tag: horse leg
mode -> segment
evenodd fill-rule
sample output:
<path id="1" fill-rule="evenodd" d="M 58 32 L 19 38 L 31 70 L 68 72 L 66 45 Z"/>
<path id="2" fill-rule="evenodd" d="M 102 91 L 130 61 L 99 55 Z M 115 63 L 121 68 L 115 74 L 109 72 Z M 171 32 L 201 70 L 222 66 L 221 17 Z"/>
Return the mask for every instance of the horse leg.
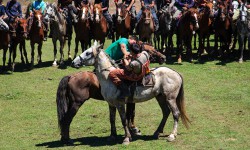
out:
<path id="1" fill-rule="evenodd" d="M 21 42 L 19 43 L 19 47 L 21 58 L 22 65 L 23 64 L 25 64 L 23 53 L 23 48 Z"/>
<path id="2" fill-rule="evenodd" d="M 125 106 L 123 105 L 118 106 L 116 107 L 120 115 L 120 116 L 122 123 L 125 133 L 125 137 L 123 141 L 124 146 L 125 145 L 128 145 L 132 139 L 131 136 L 130 131 L 129 133 L 129 129 L 127 125 L 126 115 L 125 110 Z"/>
<path id="3" fill-rule="evenodd" d="M 14 73 L 15 66 L 15 62 L 16 54 L 17 44 L 15 44 L 17 43 L 13 44 L 12 50 L 13 54 L 12 66 L 12 70 Z"/>
<path id="4" fill-rule="evenodd" d="M 194 46 L 195 51 L 197 49 L 196 42 L 197 33 L 196 33 L 192 36 L 194 36 L 194 44 L 193 42 Z"/>
<path id="5" fill-rule="evenodd" d="M 162 111 L 162 115 L 163 115 L 162 119 L 157 129 L 154 133 L 153 137 L 157 139 L 159 138 L 160 133 L 163 133 L 164 127 L 166 123 L 168 117 L 170 113 L 170 110 L 167 104 L 166 100 L 166 96 L 162 95 L 158 95 L 156 98 L 158 103 L 160 106 Z"/>
<path id="6" fill-rule="evenodd" d="M 56 39 L 52 39 L 54 48 L 54 60 L 52 66 L 56 67 L 57 65 L 57 58 L 56 60 L 57 52 L 57 44 Z"/>
<path id="7" fill-rule="evenodd" d="M 42 53 L 42 45 L 43 43 L 42 42 L 38 44 L 38 54 L 37 59 L 38 57 L 37 62 L 38 60 L 38 66 L 41 67 L 42 63 L 42 57 L 41 59 Z"/>
<path id="8" fill-rule="evenodd" d="M 74 58 L 76 58 L 78 51 L 78 46 L 79 42 L 78 38 L 75 38 L 75 51 Z"/>
<path id="9" fill-rule="evenodd" d="M 243 63 L 243 50 L 244 52 L 243 48 L 244 40 L 243 38 L 245 38 L 241 35 L 238 36 L 239 46 L 240 54 L 239 63 Z"/>
<path id="10" fill-rule="evenodd" d="M 112 141 L 116 139 L 117 138 L 117 134 L 115 122 L 116 114 L 116 107 L 109 105 L 110 118 L 111 130 L 111 134 L 109 138 L 108 137 L 108 141 Z"/>
<path id="11" fill-rule="evenodd" d="M 126 106 L 126 114 L 128 125 L 130 129 L 131 132 L 135 135 L 141 135 L 141 131 L 136 127 L 134 122 L 135 114 L 135 103 L 127 103 Z"/>
<path id="12" fill-rule="evenodd" d="M 27 52 L 25 44 L 25 40 L 24 40 L 19 44 L 22 45 L 23 49 L 23 51 L 26 63 L 27 65 L 29 63 L 27 55 Z"/>
<path id="13" fill-rule="evenodd" d="M 31 64 L 30 68 L 33 69 L 34 65 L 34 54 L 35 56 L 34 47 L 34 43 L 32 42 L 30 42 L 31 48 Z"/>
<path id="14" fill-rule="evenodd" d="M 8 48 L 7 47 L 3 49 L 3 72 L 5 70 L 6 56 Z"/>
<path id="15" fill-rule="evenodd" d="M 82 51 L 83 53 L 85 49 L 84 48 L 84 41 L 82 39 L 80 42 L 81 44 Z"/>
<path id="16" fill-rule="evenodd" d="M 62 40 L 60 40 L 60 66 L 63 66 L 64 64 L 64 50 L 63 52 L 64 45 L 64 41 Z"/>

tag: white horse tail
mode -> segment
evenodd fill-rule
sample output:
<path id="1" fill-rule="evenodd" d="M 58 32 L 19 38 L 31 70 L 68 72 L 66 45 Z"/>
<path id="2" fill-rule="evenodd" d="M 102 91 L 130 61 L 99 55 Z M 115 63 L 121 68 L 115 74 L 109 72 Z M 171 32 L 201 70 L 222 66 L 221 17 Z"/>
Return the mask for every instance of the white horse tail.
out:
<path id="1" fill-rule="evenodd" d="M 184 100 L 184 84 L 182 76 L 180 75 L 182 79 L 182 82 L 181 87 L 179 91 L 179 93 L 176 100 L 177 106 L 180 112 L 181 116 L 182 122 L 185 126 L 187 128 L 189 128 L 189 124 L 191 124 L 191 122 L 188 116 L 187 116 Z"/>

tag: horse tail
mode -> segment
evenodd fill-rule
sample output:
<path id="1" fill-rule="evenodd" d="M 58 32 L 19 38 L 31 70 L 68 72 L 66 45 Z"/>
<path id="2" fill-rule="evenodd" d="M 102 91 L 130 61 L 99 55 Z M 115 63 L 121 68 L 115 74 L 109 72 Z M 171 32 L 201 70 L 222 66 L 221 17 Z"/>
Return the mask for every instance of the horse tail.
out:
<path id="1" fill-rule="evenodd" d="M 59 84 L 57 91 L 56 104 L 57 102 L 57 112 L 58 122 L 58 126 L 61 130 L 62 126 L 62 122 L 63 124 L 62 120 L 65 116 L 65 115 L 67 112 L 69 108 L 69 99 L 67 94 L 68 88 L 68 83 L 70 76 L 66 76 L 62 78 Z"/>
<path id="2" fill-rule="evenodd" d="M 185 126 L 187 128 L 189 128 L 189 124 L 191 124 L 191 122 L 188 116 L 187 116 L 184 100 L 184 84 L 182 76 L 181 75 L 182 81 L 181 87 L 180 89 L 177 97 L 177 101 L 176 99 L 177 106 L 180 112 L 181 116 L 182 122 Z"/>

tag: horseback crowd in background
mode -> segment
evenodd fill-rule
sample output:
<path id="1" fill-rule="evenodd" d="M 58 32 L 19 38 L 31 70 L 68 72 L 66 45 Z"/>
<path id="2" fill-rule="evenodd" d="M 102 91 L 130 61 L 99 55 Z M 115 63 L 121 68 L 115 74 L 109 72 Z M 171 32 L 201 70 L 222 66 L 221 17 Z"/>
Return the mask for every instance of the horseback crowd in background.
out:
<path id="1" fill-rule="evenodd" d="M 177 36 L 176 44 L 177 50 L 176 52 L 178 63 L 182 63 L 182 57 L 183 49 L 186 48 L 186 56 L 188 61 L 193 62 L 191 38 L 195 37 L 194 42 L 196 48 L 196 35 L 199 36 L 198 58 L 200 59 L 202 54 L 208 52 L 210 56 L 218 55 L 222 58 L 226 58 L 230 57 L 230 50 L 234 48 L 238 38 L 239 42 L 239 49 L 241 50 L 240 61 L 243 62 L 243 49 L 245 49 L 246 40 L 249 36 L 250 26 L 250 6 L 249 2 L 242 0 L 233 1 L 231 0 L 216 0 L 218 1 L 203 0 L 141 0 L 141 9 L 136 13 L 135 0 L 123 0 L 120 4 L 118 0 L 114 0 L 116 8 L 116 13 L 112 15 L 109 12 L 109 0 L 96 0 L 93 2 L 86 0 L 58 0 L 58 2 L 52 4 L 46 3 L 42 0 L 36 0 L 28 6 L 24 18 L 23 16 L 22 7 L 18 0 L 10 0 L 5 7 L 0 0 L 0 24 L 1 40 L 7 41 L 7 47 L 5 42 L 0 44 L 0 48 L 7 52 L 6 47 L 10 49 L 10 53 L 14 56 L 9 58 L 9 64 L 14 68 L 16 54 L 15 50 L 18 43 L 22 47 L 27 61 L 24 39 L 30 39 L 32 51 L 32 58 L 31 62 L 33 67 L 34 61 L 34 43 L 38 44 L 38 65 L 42 62 L 41 58 L 43 41 L 47 41 L 47 33 L 50 31 L 49 37 L 51 37 L 54 45 L 54 60 L 53 65 L 57 65 L 56 52 L 57 54 L 56 41 L 60 40 L 60 64 L 63 64 L 64 55 L 63 52 L 65 41 L 68 40 L 68 55 L 71 60 L 70 50 L 73 28 L 75 29 L 76 35 L 76 45 L 74 58 L 78 51 L 78 44 L 80 41 L 83 51 L 90 47 L 92 39 L 97 40 L 104 45 L 106 35 L 113 42 L 121 37 L 126 38 L 130 35 L 138 35 L 140 41 L 151 43 L 154 38 L 155 46 L 158 50 L 166 55 L 168 59 L 171 59 L 174 52 L 173 34 Z M 210 34 L 214 34 L 215 40 L 214 48 L 210 50 L 209 38 Z M 207 47 L 205 48 L 205 41 L 207 41 Z M 4 67 L 6 57 L 4 55 Z M 22 53 L 22 61 L 24 61 Z"/>

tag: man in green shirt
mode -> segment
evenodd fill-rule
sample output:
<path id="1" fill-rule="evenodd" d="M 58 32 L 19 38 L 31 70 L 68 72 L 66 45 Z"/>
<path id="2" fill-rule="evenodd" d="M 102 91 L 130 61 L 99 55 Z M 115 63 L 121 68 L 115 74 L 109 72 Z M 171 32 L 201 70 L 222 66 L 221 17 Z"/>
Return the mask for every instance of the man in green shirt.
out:
<path id="1" fill-rule="evenodd" d="M 105 51 L 112 59 L 116 61 L 127 57 L 128 56 L 130 51 L 129 49 L 129 45 L 136 43 L 138 39 L 136 38 L 138 37 L 132 36 L 127 39 L 128 38 L 121 38 L 118 40 L 112 43 Z"/>

